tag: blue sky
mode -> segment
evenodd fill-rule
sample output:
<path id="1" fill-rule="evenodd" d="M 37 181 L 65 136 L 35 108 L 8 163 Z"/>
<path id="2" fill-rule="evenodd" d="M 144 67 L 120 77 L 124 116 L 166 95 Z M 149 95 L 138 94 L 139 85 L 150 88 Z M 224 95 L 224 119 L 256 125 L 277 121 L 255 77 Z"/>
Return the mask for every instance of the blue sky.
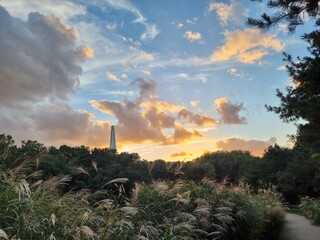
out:
<path id="1" fill-rule="evenodd" d="M 284 50 L 295 56 L 306 56 L 306 45 L 300 38 L 301 33 L 312 26 L 306 26 L 290 36 L 286 31 L 284 22 L 267 33 L 246 27 L 245 20 L 248 16 L 255 17 L 268 10 L 263 4 L 249 1 L 206 1 L 190 0 L 168 1 L 107 0 L 101 1 L 63 0 L 18 0 L 12 1 L 0 0 L 2 21 L 0 43 L 3 48 L 0 69 L 5 77 L 0 79 L 2 89 L 0 126 L 6 134 L 10 134 L 18 141 L 25 139 L 35 139 L 47 145 L 86 145 L 92 147 L 108 147 L 110 125 L 116 125 L 117 140 L 120 151 L 138 152 L 142 158 L 153 160 L 159 158 L 170 160 L 192 159 L 207 151 L 243 149 L 260 156 L 265 147 L 272 143 L 288 146 L 287 134 L 295 134 L 295 125 L 282 123 L 275 114 L 266 111 L 264 104 L 276 105 L 280 102 L 275 96 L 276 88 L 283 90 L 290 82 L 282 60 Z"/>

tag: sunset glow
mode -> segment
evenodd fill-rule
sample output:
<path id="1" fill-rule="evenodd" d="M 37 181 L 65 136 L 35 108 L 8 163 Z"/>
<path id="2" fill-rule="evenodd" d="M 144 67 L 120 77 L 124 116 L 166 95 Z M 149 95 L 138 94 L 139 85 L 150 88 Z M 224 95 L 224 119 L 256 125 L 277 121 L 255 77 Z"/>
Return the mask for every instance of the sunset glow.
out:
<path id="1" fill-rule="evenodd" d="M 221 0 L 188 0 L 168 1 L 108 0 L 102 1 L 54 0 L 0 0 L 0 85 L 0 128 L 2 133 L 12 135 L 17 142 L 28 139 L 36 140 L 48 146 L 59 146 L 64 144 L 72 146 L 109 147 L 110 125 L 115 125 L 118 151 L 136 152 L 144 159 L 191 160 L 206 152 L 222 150 L 247 150 L 260 157 L 267 146 L 276 143 L 282 146 L 290 146 L 288 135 L 296 133 L 296 127 L 292 124 L 283 123 L 274 113 L 267 112 L 265 104 L 276 105 L 280 103 L 275 94 L 277 88 L 283 90 L 292 83 L 285 70 L 282 51 L 295 55 L 306 55 L 306 45 L 300 38 L 301 32 L 290 35 L 280 27 L 267 33 L 245 26 L 247 16 L 257 17 L 261 14 L 260 5 L 251 1 Z"/>

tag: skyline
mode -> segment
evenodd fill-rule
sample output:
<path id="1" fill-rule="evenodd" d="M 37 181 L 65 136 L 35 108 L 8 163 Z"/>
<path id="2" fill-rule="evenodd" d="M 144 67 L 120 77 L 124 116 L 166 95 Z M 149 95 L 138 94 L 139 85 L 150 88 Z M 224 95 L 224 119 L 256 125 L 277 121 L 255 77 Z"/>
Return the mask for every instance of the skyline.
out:
<path id="1" fill-rule="evenodd" d="M 87 2 L 80 0 L 70 1 L 0 0 L 0 74 L 1 91 L 0 96 L 0 127 L 3 133 L 12 135 L 17 142 L 29 139 L 36 140 L 47 145 L 59 146 L 64 144 L 73 146 L 108 147 L 110 128 L 114 124 L 116 129 L 117 147 L 120 151 L 136 152 L 144 159 L 191 160 L 208 151 L 243 149 L 251 151 L 255 155 L 261 155 L 268 145 L 276 143 L 282 146 L 290 146 L 287 135 L 296 133 L 295 125 L 284 123 L 273 113 L 267 112 L 264 105 L 278 105 L 279 101 L 275 95 L 278 87 L 282 92 L 291 81 L 285 70 L 282 52 L 287 52 L 295 57 L 307 55 L 306 45 L 300 38 L 302 28 L 298 28 L 295 34 L 289 35 L 283 23 L 266 33 L 245 26 L 245 20 L 248 16 L 257 17 L 264 12 L 268 12 L 263 3 L 240 1 L 147 1 L 112 0 Z M 306 24 L 303 30 L 311 28 L 311 24 Z"/>

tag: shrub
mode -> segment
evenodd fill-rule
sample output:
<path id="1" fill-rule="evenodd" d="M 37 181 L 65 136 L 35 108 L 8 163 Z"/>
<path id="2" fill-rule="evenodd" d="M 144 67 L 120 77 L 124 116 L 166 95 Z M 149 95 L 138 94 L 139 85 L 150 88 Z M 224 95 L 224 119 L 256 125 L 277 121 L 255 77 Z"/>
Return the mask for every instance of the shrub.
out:
<path id="1" fill-rule="evenodd" d="M 312 221 L 312 223 L 316 225 L 320 225 L 320 199 L 315 199 L 307 197 L 306 197 L 301 200 L 301 204 L 299 205 L 302 210 L 303 215 Z"/>

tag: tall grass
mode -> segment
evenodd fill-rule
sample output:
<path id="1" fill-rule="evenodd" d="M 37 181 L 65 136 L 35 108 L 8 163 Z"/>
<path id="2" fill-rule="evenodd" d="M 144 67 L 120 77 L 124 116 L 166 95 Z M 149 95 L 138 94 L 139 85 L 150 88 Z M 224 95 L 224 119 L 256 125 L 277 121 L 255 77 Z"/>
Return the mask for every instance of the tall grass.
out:
<path id="1" fill-rule="evenodd" d="M 127 179 L 123 178 L 110 181 L 104 187 L 111 185 L 119 187 L 118 194 L 122 196 L 111 197 L 107 190 L 101 190 L 94 192 L 83 190 L 61 194 L 59 189 L 70 181 L 70 176 L 53 177 L 44 181 L 39 172 L 31 172 L 26 161 L 18 165 L 0 173 L 0 238 L 9 239 L 92 239 L 121 240 L 130 239 L 153 240 L 160 239 L 164 240 L 193 239 L 219 239 L 223 240 L 234 239 L 242 240 L 276 239 L 284 217 L 284 213 L 280 195 L 271 187 L 260 190 L 257 194 L 253 194 L 249 186 L 242 182 L 235 186 L 227 186 L 227 181 L 219 183 L 206 178 L 199 182 L 187 181 L 155 181 L 150 184 L 136 183 L 130 195 L 124 194 L 122 185 Z"/>
<path id="2" fill-rule="evenodd" d="M 299 206 L 302 210 L 303 215 L 312 221 L 312 223 L 316 225 L 320 225 L 320 199 L 317 199 L 306 197 L 302 199 L 301 202 L 300 206 Z"/>

